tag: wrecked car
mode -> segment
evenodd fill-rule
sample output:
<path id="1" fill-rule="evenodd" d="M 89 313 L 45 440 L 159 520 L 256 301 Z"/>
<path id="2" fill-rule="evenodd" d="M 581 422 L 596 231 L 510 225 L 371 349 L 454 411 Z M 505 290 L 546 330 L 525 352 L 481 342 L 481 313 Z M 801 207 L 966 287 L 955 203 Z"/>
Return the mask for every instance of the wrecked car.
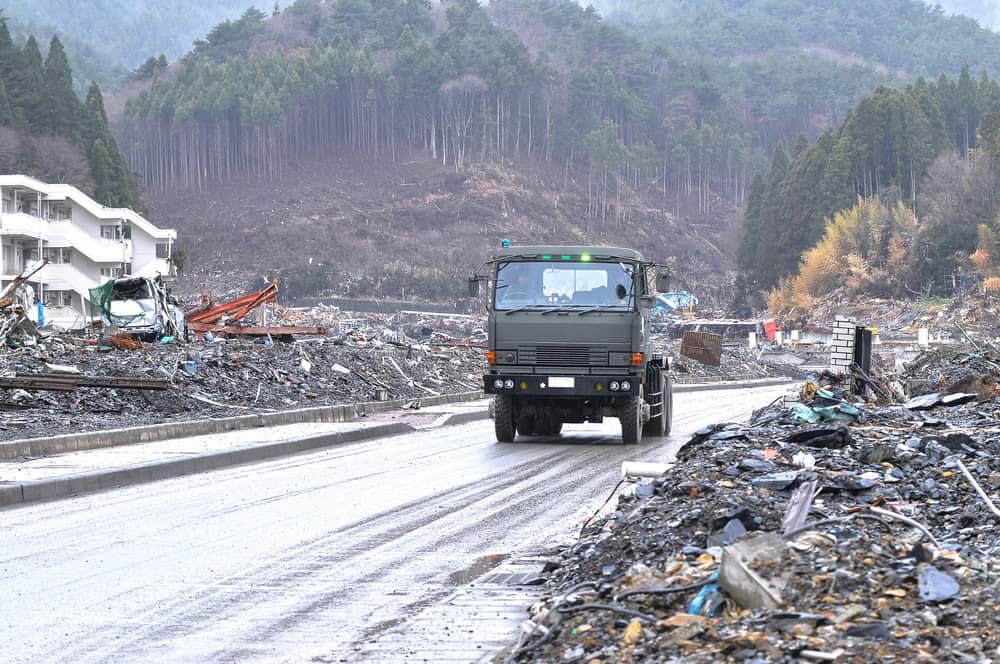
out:
<path id="1" fill-rule="evenodd" d="M 183 312 L 175 297 L 168 292 L 159 278 L 154 279 L 143 277 L 124 277 L 113 281 L 107 297 L 106 307 L 103 307 L 101 318 L 104 328 L 112 327 L 142 339 L 153 341 L 169 336 L 183 340 L 186 336 L 186 325 Z"/>

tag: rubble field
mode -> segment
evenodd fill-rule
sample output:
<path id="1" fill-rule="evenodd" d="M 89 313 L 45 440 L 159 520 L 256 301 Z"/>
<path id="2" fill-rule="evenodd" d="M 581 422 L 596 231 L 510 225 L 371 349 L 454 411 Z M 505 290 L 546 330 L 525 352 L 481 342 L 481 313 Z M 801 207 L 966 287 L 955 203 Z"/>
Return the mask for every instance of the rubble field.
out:
<path id="1" fill-rule="evenodd" d="M 764 357 L 763 348 L 751 349 L 741 344 L 728 343 L 723 345 L 720 366 L 712 366 L 684 356 L 679 353 L 680 341 L 658 337 L 653 340 L 671 360 L 671 370 L 679 382 L 702 382 L 722 380 L 750 380 L 776 377 L 803 378 L 802 372 L 793 366 L 771 363 Z"/>
<path id="2" fill-rule="evenodd" d="M 1000 405 L 990 393 L 933 393 L 883 407 L 855 400 L 835 385 L 807 384 L 791 405 L 780 401 L 755 413 L 748 424 L 721 424 L 701 430 L 682 449 L 669 475 L 643 480 L 621 494 L 614 509 L 585 525 L 577 542 L 558 552 L 558 562 L 549 565 L 547 598 L 533 606 L 507 661 L 515 662 L 843 662 L 1000 662 L 1000 508 Z M 936 353 L 911 366 L 922 377 L 963 355 Z"/>
<path id="3" fill-rule="evenodd" d="M 17 376 L 64 372 L 69 368 L 84 375 L 168 379 L 170 388 L 165 391 L 79 388 L 71 392 L 0 389 L 0 441 L 103 429 L 132 427 L 181 420 L 235 416 L 244 414 L 360 402 L 420 398 L 438 394 L 470 392 L 481 388 L 482 349 L 431 343 L 387 343 L 358 336 L 340 335 L 299 339 L 289 342 L 234 338 L 184 344 L 128 343 L 132 349 L 90 345 L 87 340 L 55 337 L 40 341 L 38 345 L 0 351 L 0 374 Z"/>

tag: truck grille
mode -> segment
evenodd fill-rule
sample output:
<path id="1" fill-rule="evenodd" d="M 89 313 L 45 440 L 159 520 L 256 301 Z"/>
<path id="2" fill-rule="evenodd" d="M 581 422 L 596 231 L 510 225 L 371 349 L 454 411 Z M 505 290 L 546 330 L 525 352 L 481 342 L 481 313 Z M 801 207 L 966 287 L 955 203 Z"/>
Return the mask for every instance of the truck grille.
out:
<path id="1" fill-rule="evenodd" d="M 520 363 L 529 365 L 548 366 L 584 367 L 591 366 L 607 366 L 608 360 L 608 352 L 606 347 L 568 346 L 536 346 L 538 347 L 520 347 L 518 355 Z"/>

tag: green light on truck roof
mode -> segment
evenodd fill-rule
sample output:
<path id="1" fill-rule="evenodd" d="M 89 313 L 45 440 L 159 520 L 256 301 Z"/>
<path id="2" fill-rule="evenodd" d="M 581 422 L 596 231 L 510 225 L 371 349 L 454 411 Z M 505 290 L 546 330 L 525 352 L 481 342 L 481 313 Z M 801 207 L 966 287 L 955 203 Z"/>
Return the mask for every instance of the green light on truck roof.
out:
<path id="1" fill-rule="evenodd" d="M 585 253 L 580 255 L 580 261 L 583 262 L 590 262 L 591 260 L 591 255 Z"/>
<path id="2" fill-rule="evenodd" d="M 548 261 L 552 260 L 552 255 L 542 255 L 542 257 L 541 257 L 543 261 Z"/>
<path id="3" fill-rule="evenodd" d="M 560 259 L 564 261 L 568 261 L 572 260 L 572 256 L 568 255 L 562 255 Z"/>

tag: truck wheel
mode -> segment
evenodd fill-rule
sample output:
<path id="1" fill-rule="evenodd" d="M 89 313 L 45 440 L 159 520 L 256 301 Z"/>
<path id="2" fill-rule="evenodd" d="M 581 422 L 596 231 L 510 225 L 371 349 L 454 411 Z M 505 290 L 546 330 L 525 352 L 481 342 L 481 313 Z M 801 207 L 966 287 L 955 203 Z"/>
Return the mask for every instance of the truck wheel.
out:
<path id="1" fill-rule="evenodd" d="M 642 401 L 641 397 L 637 397 L 630 400 L 628 404 L 622 407 L 619 413 L 619 417 L 622 428 L 622 440 L 624 445 L 631 445 L 638 444 L 642 438 Z"/>
<path id="2" fill-rule="evenodd" d="M 523 415 L 516 419 L 516 429 L 517 433 L 523 436 L 532 436 L 537 435 L 537 420 L 533 417 Z"/>
<path id="3" fill-rule="evenodd" d="M 535 431 L 540 435 L 547 436 L 559 436 L 563 425 L 561 420 L 552 418 L 548 418 L 536 425 Z"/>
<path id="4" fill-rule="evenodd" d="M 514 406 L 512 397 L 508 395 L 496 395 L 494 401 L 494 413 L 495 433 L 497 441 L 503 443 L 510 443 L 514 441 L 516 433 L 516 423 Z"/>
<path id="5" fill-rule="evenodd" d="M 673 401 L 673 383 L 672 378 L 668 376 L 665 381 L 666 385 L 666 411 L 664 437 L 670 434 L 672 427 Z"/>
<path id="6" fill-rule="evenodd" d="M 655 371 L 656 379 L 656 385 L 660 392 L 657 403 L 650 404 L 652 409 L 658 410 L 661 414 L 651 417 L 644 427 L 644 435 L 655 437 L 663 437 L 669 434 L 671 422 L 671 416 L 672 384 L 669 379 L 661 370 Z"/>

